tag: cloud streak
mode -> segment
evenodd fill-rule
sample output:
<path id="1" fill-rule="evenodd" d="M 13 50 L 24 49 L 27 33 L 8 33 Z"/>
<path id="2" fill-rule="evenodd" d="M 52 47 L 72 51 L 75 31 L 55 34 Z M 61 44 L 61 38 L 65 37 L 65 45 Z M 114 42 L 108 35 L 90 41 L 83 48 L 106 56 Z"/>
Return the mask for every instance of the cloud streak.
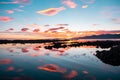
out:
<path id="1" fill-rule="evenodd" d="M 46 32 L 58 32 L 56 31 L 66 28 L 64 27 L 60 27 L 56 28 L 51 28 L 45 31 Z"/>
<path id="2" fill-rule="evenodd" d="M 0 4 L 26 4 L 30 3 L 30 0 L 13 0 L 9 2 L 5 1 L 7 2 L 0 2 Z"/>
<path id="3" fill-rule="evenodd" d="M 63 3 L 65 5 L 66 5 L 71 8 L 76 8 L 77 6 L 78 5 L 74 2 L 72 1 L 74 0 L 64 0 Z"/>
<path id="4" fill-rule="evenodd" d="M 38 14 L 46 15 L 47 16 L 51 16 L 55 15 L 64 10 L 65 10 L 65 7 L 61 7 L 57 8 L 51 8 L 44 10 L 37 11 Z"/>
<path id="5" fill-rule="evenodd" d="M 117 24 L 120 24 L 120 18 L 113 18 L 112 21 Z"/>
<path id="6" fill-rule="evenodd" d="M 13 20 L 13 18 L 6 16 L 0 16 L 0 21 L 4 22 L 8 22 L 12 20 Z"/>
<path id="7" fill-rule="evenodd" d="M 92 4 L 97 0 L 80 0 L 83 2 L 87 4 Z"/>
<path id="8" fill-rule="evenodd" d="M 7 10 L 5 11 L 9 14 L 13 14 L 15 12 L 12 10 Z"/>
<path id="9" fill-rule="evenodd" d="M 30 29 L 26 28 L 22 28 L 21 31 L 24 32 L 28 31 Z"/>
<path id="10" fill-rule="evenodd" d="M 41 30 L 39 29 L 34 29 L 33 32 L 39 32 Z"/>
<path id="11" fill-rule="evenodd" d="M 83 5 L 82 7 L 83 9 L 88 8 L 88 5 Z"/>

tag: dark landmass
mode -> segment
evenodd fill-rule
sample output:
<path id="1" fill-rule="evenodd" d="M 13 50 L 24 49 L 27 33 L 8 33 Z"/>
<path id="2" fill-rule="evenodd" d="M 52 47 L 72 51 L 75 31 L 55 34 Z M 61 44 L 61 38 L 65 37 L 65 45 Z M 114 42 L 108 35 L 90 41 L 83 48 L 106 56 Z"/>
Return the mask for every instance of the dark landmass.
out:
<path id="1" fill-rule="evenodd" d="M 113 47 L 109 50 L 97 51 L 95 52 L 97 53 L 96 56 L 103 62 L 107 64 L 109 64 L 115 66 L 120 66 L 120 45 Z"/>
<path id="2" fill-rule="evenodd" d="M 7 44 L 11 43 L 15 44 L 20 43 L 21 44 L 32 43 L 30 44 L 37 43 L 51 43 L 51 45 L 45 45 L 46 50 L 47 49 L 58 48 L 73 47 L 88 46 L 96 46 L 97 48 L 101 47 L 99 48 L 109 48 L 113 46 L 120 45 L 120 41 L 108 41 L 110 40 L 102 41 L 90 41 L 82 42 L 78 42 L 72 41 L 74 42 L 67 42 L 70 41 L 66 39 L 64 40 L 60 40 L 54 39 L 56 40 L 0 40 L 0 44 Z"/>
<path id="3" fill-rule="evenodd" d="M 4 44 L 13 43 L 19 43 L 23 44 L 28 43 L 42 43 L 53 42 L 66 41 L 68 40 L 66 39 L 62 40 L 56 39 L 45 39 L 43 40 L 0 40 L 0 44 Z"/>
<path id="4" fill-rule="evenodd" d="M 99 48 L 109 48 L 113 46 L 120 45 L 120 41 L 89 41 L 85 42 L 72 42 L 68 44 L 64 42 L 53 42 L 52 45 L 45 46 L 46 49 L 59 48 L 71 47 L 75 47 L 86 46 L 96 46 L 97 48 L 101 47 Z"/>
<path id="5" fill-rule="evenodd" d="M 100 35 L 95 35 L 89 36 L 81 37 L 71 38 L 76 40 L 81 39 L 120 39 L 120 34 L 104 34 Z"/>

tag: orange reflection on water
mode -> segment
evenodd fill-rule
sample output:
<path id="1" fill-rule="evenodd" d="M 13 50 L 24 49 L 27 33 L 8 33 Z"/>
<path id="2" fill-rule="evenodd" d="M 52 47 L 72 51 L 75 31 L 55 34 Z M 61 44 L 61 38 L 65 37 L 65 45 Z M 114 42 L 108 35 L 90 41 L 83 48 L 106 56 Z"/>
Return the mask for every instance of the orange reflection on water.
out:
<path id="1" fill-rule="evenodd" d="M 5 59 L 0 59 L 0 64 L 8 64 L 12 63 L 12 60 L 7 58 Z"/>
<path id="2" fill-rule="evenodd" d="M 37 57 L 44 54 L 40 53 L 32 53 L 28 55 L 31 55 L 29 56 Z"/>
<path id="3" fill-rule="evenodd" d="M 38 51 L 41 49 L 37 47 L 34 47 L 33 50 Z"/>
<path id="4" fill-rule="evenodd" d="M 11 66 L 7 68 L 7 71 L 14 71 L 15 68 L 12 66 Z"/>
<path id="5" fill-rule="evenodd" d="M 38 66 L 38 69 L 47 71 L 52 72 L 56 72 L 65 73 L 66 71 L 66 69 L 65 68 L 61 68 L 58 66 L 54 64 L 47 64 L 43 66 Z"/>
<path id="6" fill-rule="evenodd" d="M 58 52 L 63 53 L 67 50 L 71 48 L 69 47 L 65 47 L 67 48 L 63 48 L 55 49 L 57 48 L 52 48 L 51 51 L 55 51 Z"/>
<path id="7" fill-rule="evenodd" d="M 66 50 L 64 49 L 60 49 L 52 48 L 51 52 L 52 51 L 56 51 L 62 53 Z"/>
<path id="8" fill-rule="evenodd" d="M 96 48 L 96 46 L 80 46 L 80 48 Z"/>
<path id="9" fill-rule="evenodd" d="M 76 77 L 78 75 L 77 71 L 73 70 L 70 72 L 70 73 L 64 76 L 65 78 L 69 78 L 70 79 Z"/>
<path id="10" fill-rule="evenodd" d="M 21 69 L 17 69 L 16 72 L 22 72 L 24 70 L 20 68 Z"/>
<path id="11" fill-rule="evenodd" d="M 30 51 L 26 48 L 22 48 L 22 52 L 25 53 L 25 52 L 29 52 Z"/>
<path id="12" fill-rule="evenodd" d="M 88 74 L 88 71 L 84 70 L 83 73 L 84 74 Z"/>

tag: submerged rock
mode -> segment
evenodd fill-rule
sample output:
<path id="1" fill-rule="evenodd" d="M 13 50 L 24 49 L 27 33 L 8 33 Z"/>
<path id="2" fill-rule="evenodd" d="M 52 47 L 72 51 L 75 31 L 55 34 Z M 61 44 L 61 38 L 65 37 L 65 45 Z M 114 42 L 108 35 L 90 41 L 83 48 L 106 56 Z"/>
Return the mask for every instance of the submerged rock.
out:
<path id="1" fill-rule="evenodd" d="M 96 51 L 97 54 L 94 56 L 96 56 L 103 62 L 107 64 L 109 64 L 115 66 L 119 66 L 120 64 L 120 45 L 112 47 L 111 48 L 110 50 Z"/>

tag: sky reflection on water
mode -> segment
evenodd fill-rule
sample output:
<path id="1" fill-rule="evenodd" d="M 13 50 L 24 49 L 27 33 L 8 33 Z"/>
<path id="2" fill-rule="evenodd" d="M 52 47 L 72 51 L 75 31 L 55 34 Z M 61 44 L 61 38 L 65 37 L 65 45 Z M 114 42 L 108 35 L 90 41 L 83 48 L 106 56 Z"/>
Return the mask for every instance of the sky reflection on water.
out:
<path id="1" fill-rule="evenodd" d="M 104 49 L 98 48 L 95 47 L 97 46 L 89 46 L 71 47 L 61 48 L 55 49 L 57 48 L 49 49 L 45 49 L 44 47 L 45 45 L 49 45 L 49 43 L 44 43 L 46 44 L 40 43 L 42 44 L 1 44 L 0 47 L 0 80 L 42 80 L 116 80 L 120 79 L 119 75 L 120 73 L 120 66 L 114 66 L 107 64 L 104 63 L 98 59 L 95 55 L 97 50 L 109 50 L 109 48 Z"/>

